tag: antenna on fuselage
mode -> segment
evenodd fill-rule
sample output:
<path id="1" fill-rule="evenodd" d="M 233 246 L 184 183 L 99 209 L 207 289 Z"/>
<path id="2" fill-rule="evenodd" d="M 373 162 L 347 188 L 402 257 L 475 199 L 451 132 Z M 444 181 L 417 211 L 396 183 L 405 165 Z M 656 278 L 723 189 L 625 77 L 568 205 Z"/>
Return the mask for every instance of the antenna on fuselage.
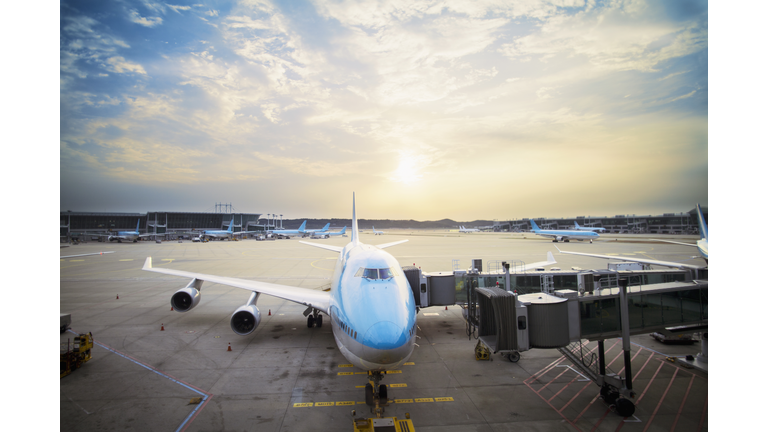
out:
<path id="1" fill-rule="evenodd" d="M 359 244 L 359 239 L 358 224 L 356 216 L 355 198 L 355 194 L 353 191 L 353 207 L 352 222 L 352 226 L 351 243 L 356 244 L 354 245 Z"/>

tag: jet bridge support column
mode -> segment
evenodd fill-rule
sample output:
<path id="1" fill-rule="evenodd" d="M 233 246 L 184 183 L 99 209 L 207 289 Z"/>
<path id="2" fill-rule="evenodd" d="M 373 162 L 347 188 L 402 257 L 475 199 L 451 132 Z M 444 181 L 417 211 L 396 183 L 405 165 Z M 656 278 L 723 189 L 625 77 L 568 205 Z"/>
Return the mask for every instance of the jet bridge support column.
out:
<path id="1" fill-rule="evenodd" d="M 633 395 L 632 388 L 631 357 L 631 350 L 629 324 L 629 318 L 627 293 L 628 279 L 622 277 L 619 281 L 620 288 L 619 293 L 620 305 L 621 321 L 622 343 L 624 352 L 625 374 L 625 384 L 627 389 Z"/>

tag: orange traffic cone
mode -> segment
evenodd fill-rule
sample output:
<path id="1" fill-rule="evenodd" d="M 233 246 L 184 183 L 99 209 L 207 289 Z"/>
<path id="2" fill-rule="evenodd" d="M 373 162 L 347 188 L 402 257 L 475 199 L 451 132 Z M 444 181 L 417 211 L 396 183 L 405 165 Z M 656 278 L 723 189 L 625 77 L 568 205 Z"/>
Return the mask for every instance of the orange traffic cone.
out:
<path id="1" fill-rule="evenodd" d="M 269 309 L 268 317 L 269 316 L 271 316 L 271 309 Z"/>
<path id="2" fill-rule="evenodd" d="M 119 293 L 116 297 L 116 299 L 119 299 Z"/>
<path id="3" fill-rule="evenodd" d="M 445 308 L 446 312 L 448 309 L 446 305 Z"/>
<path id="4" fill-rule="evenodd" d="M 228 352 L 233 350 L 231 348 L 231 343 L 228 343 L 228 348 L 227 350 Z"/>
<path id="5" fill-rule="evenodd" d="M 164 324 L 161 323 L 161 331 L 164 331 Z"/>
<path id="6" fill-rule="evenodd" d="M 170 311 L 173 311 L 174 310 L 173 307 L 172 305 Z"/>

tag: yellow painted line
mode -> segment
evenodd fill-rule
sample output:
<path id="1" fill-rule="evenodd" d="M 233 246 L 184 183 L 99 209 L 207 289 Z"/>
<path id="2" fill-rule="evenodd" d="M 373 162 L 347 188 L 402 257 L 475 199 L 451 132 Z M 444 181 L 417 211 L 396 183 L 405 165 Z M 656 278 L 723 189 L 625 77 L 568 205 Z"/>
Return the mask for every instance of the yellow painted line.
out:
<path id="1" fill-rule="evenodd" d="M 324 258 L 326 259 L 317 260 L 309 264 L 312 266 L 312 267 L 323 270 L 333 271 L 335 269 L 331 268 L 325 268 L 316 266 L 315 263 L 322 261 L 329 260 L 335 260 L 338 258 Z"/>
<path id="2" fill-rule="evenodd" d="M 82 262 L 85 260 L 81 259 L 77 259 L 79 260 L 70 260 L 70 262 Z"/>
<path id="3" fill-rule="evenodd" d="M 415 365 L 415 363 L 413 362 L 408 362 L 404 363 L 404 365 Z"/>
<path id="4" fill-rule="evenodd" d="M 429 402 L 434 402 L 434 399 L 432 398 L 416 398 L 415 401 L 416 403 Z"/>
<path id="5" fill-rule="evenodd" d="M 345 364 L 341 365 L 338 365 L 338 367 L 353 367 L 353 365 L 351 364 Z"/>
<path id="6" fill-rule="evenodd" d="M 367 372 L 354 372 L 355 375 L 367 375 Z"/>
<path id="7" fill-rule="evenodd" d="M 162 259 L 162 261 L 166 261 L 171 262 L 175 260 L 176 259 Z"/>
<path id="8" fill-rule="evenodd" d="M 414 400 L 412 399 L 395 399 L 394 402 L 399 404 L 402 403 L 414 403 Z"/>
<path id="9" fill-rule="evenodd" d="M 118 261 L 132 261 L 135 259 L 121 259 Z"/>
<path id="10" fill-rule="evenodd" d="M 353 375 L 353 372 L 338 372 L 337 374 L 340 376 L 345 375 Z"/>
<path id="11" fill-rule="evenodd" d="M 389 374 L 399 374 L 403 372 L 400 370 L 393 370 L 391 371 L 387 371 L 384 373 Z"/>
<path id="12" fill-rule="evenodd" d="M 407 387 L 407 384 L 403 384 L 405 383 L 401 384 L 391 384 L 387 386 L 389 387 L 398 388 Z"/>
<path id="13" fill-rule="evenodd" d="M 353 405 L 356 403 L 353 401 L 344 401 L 342 402 L 336 402 L 335 406 L 344 406 Z"/>
<path id="14" fill-rule="evenodd" d="M 451 397 L 442 397 L 440 398 L 435 398 L 435 401 L 438 402 L 454 401 L 455 400 Z"/>
<path id="15" fill-rule="evenodd" d="M 355 386 L 355 388 L 364 388 L 367 386 Z"/>
<path id="16" fill-rule="evenodd" d="M 334 406 L 334 402 L 318 402 L 314 404 L 316 405 L 314 406 Z"/>
<path id="17" fill-rule="evenodd" d="M 366 404 L 366 402 L 362 401 L 364 402 L 362 402 L 359 401 L 355 403 L 360 404 Z"/>
<path id="18" fill-rule="evenodd" d="M 296 403 L 292 406 L 297 407 L 312 407 L 313 405 L 313 403 Z"/>

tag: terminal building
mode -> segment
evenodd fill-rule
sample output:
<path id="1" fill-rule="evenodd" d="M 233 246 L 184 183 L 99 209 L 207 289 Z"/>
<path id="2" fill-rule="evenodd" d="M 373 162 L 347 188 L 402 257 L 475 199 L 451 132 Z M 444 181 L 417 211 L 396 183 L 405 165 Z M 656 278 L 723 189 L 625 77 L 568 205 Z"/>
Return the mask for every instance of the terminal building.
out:
<path id="1" fill-rule="evenodd" d="M 577 216 L 573 218 L 525 218 L 502 222 L 495 222 L 493 227 L 494 231 L 511 231 L 515 232 L 530 231 L 531 227 L 529 219 L 534 219 L 541 229 L 548 230 L 560 230 L 573 229 L 577 222 L 581 227 L 598 228 L 605 228 L 605 233 L 666 234 L 687 234 L 694 235 L 699 233 L 696 207 L 686 213 L 666 213 L 657 216 L 645 215 L 616 215 L 611 217 L 605 216 Z M 701 207 L 706 221 L 708 219 L 708 213 L 707 208 Z"/>
<path id="2" fill-rule="evenodd" d="M 84 241 L 104 239 L 104 236 L 121 231 L 135 231 L 138 223 L 138 231 L 142 234 L 156 234 L 156 239 L 162 239 L 171 240 L 191 237 L 196 231 L 209 230 L 227 230 L 231 221 L 233 221 L 233 232 L 248 231 L 263 231 L 275 229 L 275 223 L 271 220 L 260 221 L 262 214 L 254 213 L 213 213 L 179 212 L 115 213 L 77 212 L 66 211 L 60 213 L 60 236 L 62 240 L 75 238 Z"/>

